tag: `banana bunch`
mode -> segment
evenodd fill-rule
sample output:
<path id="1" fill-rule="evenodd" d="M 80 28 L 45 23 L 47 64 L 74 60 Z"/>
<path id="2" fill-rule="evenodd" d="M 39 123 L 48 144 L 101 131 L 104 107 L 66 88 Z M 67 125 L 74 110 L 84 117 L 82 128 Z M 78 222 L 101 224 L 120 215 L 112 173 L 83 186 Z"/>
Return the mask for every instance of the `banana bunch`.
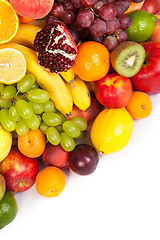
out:
<path id="1" fill-rule="evenodd" d="M 7 47 L 11 47 L 21 51 L 27 61 L 28 71 L 29 72 L 35 75 L 38 83 L 41 87 L 49 92 L 52 100 L 59 111 L 66 116 L 72 113 L 73 102 L 80 110 L 84 111 L 90 106 L 91 102 L 91 98 L 89 90 L 87 84 L 83 80 L 78 78 L 75 73 L 74 68 L 69 69 L 67 72 L 62 72 L 59 74 L 50 73 L 43 69 L 37 62 L 37 55 L 34 49 L 34 40 L 37 33 L 42 28 L 32 24 L 19 24 L 19 28 L 18 32 L 14 38 L 11 42 L 0 47 L 1 48 Z"/>

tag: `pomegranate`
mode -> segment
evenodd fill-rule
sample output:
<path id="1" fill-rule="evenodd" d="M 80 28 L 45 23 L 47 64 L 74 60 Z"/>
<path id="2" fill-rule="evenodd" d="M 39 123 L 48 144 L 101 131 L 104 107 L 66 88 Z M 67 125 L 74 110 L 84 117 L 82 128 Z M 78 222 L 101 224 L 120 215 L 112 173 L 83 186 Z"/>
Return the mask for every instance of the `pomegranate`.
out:
<path id="1" fill-rule="evenodd" d="M 38 55 L 38 63 L 46 70 L 53 73 L 59 73 L 63 71 L 67 71 L 68 70 L 73 66 L 75 58 L 77 54 L 77 47 L 74 40 L 72 36 L 65 26 L 62 22 L 56 21 L 58 22 L 55 22 L 51 25 L 46 26 L 39 31 L 37 33 L 34 41 L 34 45 L 36 49 L 36 51 Z"/>

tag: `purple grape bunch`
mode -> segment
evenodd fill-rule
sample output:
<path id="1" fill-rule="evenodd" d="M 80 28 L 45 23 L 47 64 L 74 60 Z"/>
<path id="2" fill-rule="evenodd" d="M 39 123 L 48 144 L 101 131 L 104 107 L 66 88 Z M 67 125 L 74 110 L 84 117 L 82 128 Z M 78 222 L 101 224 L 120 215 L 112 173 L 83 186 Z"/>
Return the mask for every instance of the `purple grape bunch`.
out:
<path id="1" fill-rule="evenodd" d="M 72 35 L 77 44 L 81 38 L 81 42 L 90 40 L 97 41 L 101 43 L 111 52 L 120 42 L 127 40 L 127 34 L 125 29 L 129 28 L 131 24 L 131 20 L 129 16 L 124 13 L 129 8 L 130 4 L 130 0 L 55 0 L 54 5 L 47 19 L 47 24 L 50 24 L 56 20 L 59 20 L 66 24 Z"/>

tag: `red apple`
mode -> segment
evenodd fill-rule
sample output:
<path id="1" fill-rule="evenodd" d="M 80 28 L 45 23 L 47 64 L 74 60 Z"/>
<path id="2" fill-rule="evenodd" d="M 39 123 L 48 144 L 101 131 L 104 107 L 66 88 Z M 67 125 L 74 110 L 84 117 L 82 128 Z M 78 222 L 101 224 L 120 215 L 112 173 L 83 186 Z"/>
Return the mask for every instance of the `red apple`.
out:
<path id="1" fill-rule="evenodd" d="M 160 42 L 160 15 L 156 15 L 157 19 L 156 21 L 154 30 L 150 38 L 150 41 L 155 41 Z"/>
<path id="2" fill-rule="evenodd" d="M 129 101 L 133 91 L 132 86 L 132 84 L 129 78 L 122 76 L 117 73 L 114 72 L 114 73 L 107 74 L 106 76 L 99 80 L 95 82 L 95 94 L 96 98 L 100 103 L 106 107 L 111 108 L 117 108 L 124 107 L 128 104 L 128 100 Z"/>
<path id="3" fill-rule="evenodd" d="M 54 166 L 58 167 L 62 169 L 66 169 L 69 168 L 69 152 L 65 151 L 61 146 L 60 144 L 58 145 L 52 145 L 52 144 L 48 142 L 46 145 L 46 147 L 42 155 L 42 160 L 48 165 Z"/>
<path id="4" fill-rule="evenodd" d="M 145 1 L 141 9 L 142 9 L 152 14 L 156 14 L 159 10 L 160 12 L 160 0 L 145 0 Z"/>
<path id="5" fill-rule="evenodd" d="M 37 159 L 27 157 L 20 153 L 20 152 L 17 147 L 12 147 L 7 157 L 1 162 L 0 163 L 0 172 L 3 176 L 5 179 L 6 184 L 6 188 L 11 191 L 16 191 L 20 192 L 25 191 L 32 187 L 35 182 L 37 173 L 38 173 L 39 169 L 39 167 Z"/>
<path id="6" fill-rule="evenodd" d="M 85 111 L 80 110 L 78 107 L 74 105 L 72 110 L 72 114 L 66 118 L 68 119 L 66 120 L 70 120 L 73 117 L 80 117 L 84 118 L 87 122 L 87 129 L 85 130 L 89 130 L 91 127 L 94 120 L 100 111 L 100 108 L 98 103 L 96 99 L 94 98 L 96 97 L 91 96 L 91 104 L 89 108 Z"/>
<path id="7" fill-rule="evenodd" d="M 130 78 L 132 82 L 135 89 L 139 91 L 142 91 L 148 94 L 155 94 L 160 93 L 160 42 L 159 42 L 147 41 L 149 42 L 145 42 L 141 43 L 143 46 L 145 50 L 146 54 L 146 60 L 142 66 L 140 70 L 137 74 Z"/>

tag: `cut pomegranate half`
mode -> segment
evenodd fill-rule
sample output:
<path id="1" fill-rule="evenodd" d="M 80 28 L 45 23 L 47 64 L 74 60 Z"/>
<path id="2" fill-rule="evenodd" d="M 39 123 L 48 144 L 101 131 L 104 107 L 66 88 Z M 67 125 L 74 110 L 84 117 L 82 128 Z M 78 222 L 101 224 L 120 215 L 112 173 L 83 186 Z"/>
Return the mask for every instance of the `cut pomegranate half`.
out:
<path id="1" fill-rule="evenodd" d="M 49 25 L 43 28 L 39 31 L 37 33 L 34 41 L 34 45 L 36 49 L 37 55 L 38 53 L 38 63 L 46 70 L 53 73 L 58 73 L 69 70 L 73 65 L 77 54 L 77 47 L 72 36 L 65 26 L 65 25 L 60 22 L 56 22 L 52 25 Z"/>

